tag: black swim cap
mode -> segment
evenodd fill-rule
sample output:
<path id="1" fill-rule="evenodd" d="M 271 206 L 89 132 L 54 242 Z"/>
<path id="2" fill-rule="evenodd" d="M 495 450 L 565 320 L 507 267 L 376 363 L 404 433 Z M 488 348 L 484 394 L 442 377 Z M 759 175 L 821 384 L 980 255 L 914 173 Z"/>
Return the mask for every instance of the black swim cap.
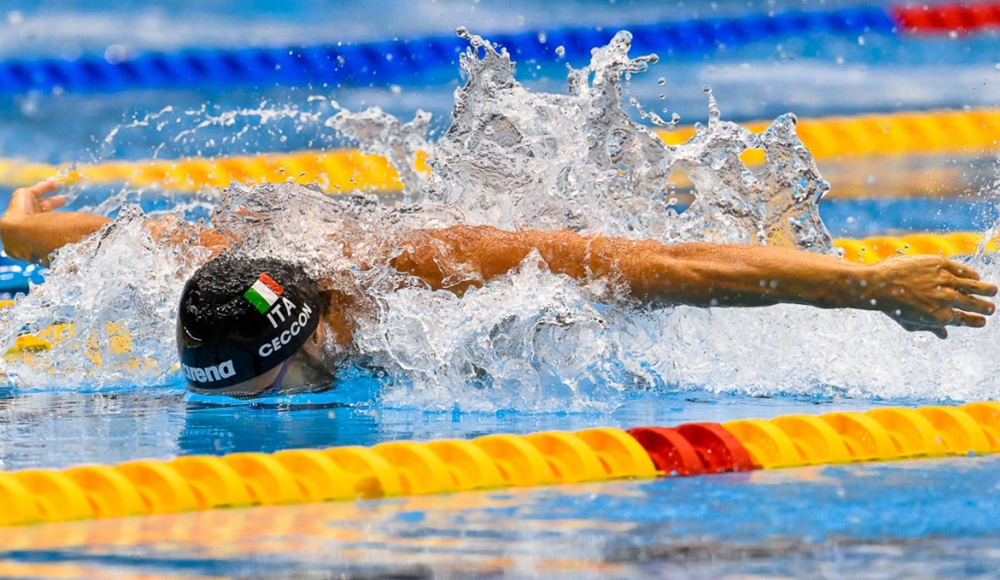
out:
<path id="1" fill-rule="evenodd" d="M 228 251 L 197 269 L 183 289 L 178 315 L 177 342 L 182 371 L 191 385 L 201 389 L 218 389 L 244 382 L 271 370 L 295 354 L 313 334 L 322 316 L 321 299 L 315 284 L 298 265 L 278 259 L 250 258 Z"/>

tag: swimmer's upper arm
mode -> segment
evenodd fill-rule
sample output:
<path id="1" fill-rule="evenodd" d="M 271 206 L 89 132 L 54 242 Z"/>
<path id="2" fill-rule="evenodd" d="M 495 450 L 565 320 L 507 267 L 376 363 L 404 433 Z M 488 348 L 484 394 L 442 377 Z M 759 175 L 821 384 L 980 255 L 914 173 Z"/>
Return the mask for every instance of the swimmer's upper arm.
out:
<path id="1" fill-rule="evenodd" d="M 209 249 L 209 259 L 231 247 L 228 240 L 215 229 L 204 227 L 200 227 L 172 216 L 165 217 L 148 219 L 144 224 L 151 237 L 161 246 L 182 250 L 192 247 L 201 247 Z"/>
<path id="2" fill-rule="evenodd" d="M 534 230 L 511 232 L 487 226 L 466 226 L 462 225 L 438 230 L 416 230 L 405 235 L 399 244 L 402 250 L 390 263 L 395 269 L 418 277 L 434 289 L 446 289 L 460 294 L 493 278 L 507 273 L 518 266 L 534 249 L 552 271 L 578 279 L 615 276 L 626 273 L 626 284 L 640 281 L 627 279 L 634 268 L 625 264 L 640 263 L 644 260 L 636 256 L 637 252 L 662 250 L 665 246 L 651 242 L 634 242 L 629 240 L 595 237 L 585 237 L 569 230 L 551 231 Z"/>

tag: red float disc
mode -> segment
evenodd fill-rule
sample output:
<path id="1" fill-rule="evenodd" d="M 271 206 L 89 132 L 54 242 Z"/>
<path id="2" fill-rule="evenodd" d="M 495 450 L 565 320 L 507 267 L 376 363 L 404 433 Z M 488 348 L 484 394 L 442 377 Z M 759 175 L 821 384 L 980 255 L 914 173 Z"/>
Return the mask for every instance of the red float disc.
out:
<path id="1" fill-rule="evenodd" d="M 657 469 L 668 475 L 698 475 L 707 472 L 696 450 L 683 436 L 671 428 L 651 426 L 634 428 L 626 431 L 639 442 L 649 455 Z"/>
<path id="2" fill-rule="evenodd" d="M 976 3 L 936 4 L 927 5 L 923 4 L 898 6 L 891 9 L 894 18 L 904 32 L 932 34 L 959 33 L 968 33 L 1000 26 L 1000 5 L 992 3 L 980 2 Z"/>
<path id="3" fill-rule="evenodd" d="M 739 441 L 719 424 L 705 422 L 684 424 L 673 428 L 689 442 L 698 454 L 709 473 L 714 473 L 734 471 L 748 471 L 757 468 L 754 464 L 751 455 Z"/>

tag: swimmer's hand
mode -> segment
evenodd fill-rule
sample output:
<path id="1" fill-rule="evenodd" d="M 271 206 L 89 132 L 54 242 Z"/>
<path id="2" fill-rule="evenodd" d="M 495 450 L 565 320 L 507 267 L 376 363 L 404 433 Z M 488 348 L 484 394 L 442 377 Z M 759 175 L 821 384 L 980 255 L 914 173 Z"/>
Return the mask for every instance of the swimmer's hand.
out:
<path id="1" fill-rule="evenodd" d="M 56 191 L 58 184 L 52 179 L 30 187 L 15 189 L 7 209 L 0 218 L 0 240 L 7 255 L 17 260 L 47 264 L 51 253 L 64 245 L 77 242 L 104 226 L 110 220 L 100 216 L 70 212 L 50 213 L 66 204 L 63 195 L 49 195 Z"/>
<path id="2" fill-rule="evenodd" d="M 888 260 L 872 266 L 876 272 L 871 281 L 870 293 L 866 292 L 863 297 L 869 304 L 859 306 L 882 311 L 908 331 L 928 331 L 943 339 L 948 337 L 947 326 L 983 327 L 986 323 L 986 316 L 994 314 L 995 304 L 978 296 L 995 296 L 999 290 L 996 285 L 980 281 L 979 273 L 966 266 L 938 256 L 915 256 L 906 258 Z"/>
<path id="3" fill-rule="evenodd" d="M 58 184 L 54 179 L 41 182 L 30 187 L 20 188 L 14 191 L 8 208 L 3 217 L 8 218 L 16 216 L 25 216 L 48 212 L 59 208 L 65 205 L 65 197 L 60 195 L 45 197 L 58 189 Z"/>

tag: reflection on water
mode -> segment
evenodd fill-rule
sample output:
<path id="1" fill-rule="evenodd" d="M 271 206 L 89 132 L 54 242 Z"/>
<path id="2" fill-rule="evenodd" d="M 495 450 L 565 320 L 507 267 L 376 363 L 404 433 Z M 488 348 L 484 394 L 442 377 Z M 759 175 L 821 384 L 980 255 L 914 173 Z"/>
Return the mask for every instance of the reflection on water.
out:
<path id="1" fill-rule="evenodd" d="M 992 547 L 1000 536 L 1000 501 L 993 493 L 1000 457 L 908 461 L 630 482 L 620 482 L 371 501 L 204 512 L 179 515 L 56 524 L 0 530 L 0 571 L 19 568 L 22 572 L 91 569 L 112 573 L 144 572 L 247 577 L 433 577 L 658 577 L 675 574 L 698 578 L 716 578 L 734 574 L 807 577 L 896 577 L 914 573 L 945 577 L 976 577 L 996 568 L 1000 556 Z"/>
<path id="2" fill-rule="evenodd" d="M 121 462 L 142 457 L 159 457 L 180 453 L 178 438 L 184 426 L 184 395 L 178 391 L 158 391 L 148 392 L 77 393 L 69 392 L 37 392 L 14 394 L 8 393 L 0 399 L 0 466 L 6 469 L 37 467 L 59 467 L 72 464 Z"/>
<path id="3" fill-rule="evenodd" d="M 180 455 L 280 450 L 290 448 L 318 448 L 345 445 L 371 445 L 392 439 L 427 440 L 446 438 L 469 438 L 497 432 L 524 433 L 555 429 L 576 430 L 600 425 L 627 428 L 643 425 L 672 425 L 693 421 L 721 421 L 738 418 L 867 409 L 871 403 L 831 398 L 803 398 L 753 399 L 688 391 L 673 396 L 640 392 L 609 413 L 569 413 L 527 414 L 515 412 L 472 413 L 430 412 L 418 409 L 393 409 L 371 404 L 351 405 L 351 398 L 369 399 L 378 386 L 376 379 L 349 381 L 331 393 L 246 401 L 224 400 L 185 394 L 180 387 L 89 393 L 31 391 L 0 396 L 0 466 L 5 469 L 57 468 L 86 463 L 116 463 L 139 458 L 165 459 Z"/>

